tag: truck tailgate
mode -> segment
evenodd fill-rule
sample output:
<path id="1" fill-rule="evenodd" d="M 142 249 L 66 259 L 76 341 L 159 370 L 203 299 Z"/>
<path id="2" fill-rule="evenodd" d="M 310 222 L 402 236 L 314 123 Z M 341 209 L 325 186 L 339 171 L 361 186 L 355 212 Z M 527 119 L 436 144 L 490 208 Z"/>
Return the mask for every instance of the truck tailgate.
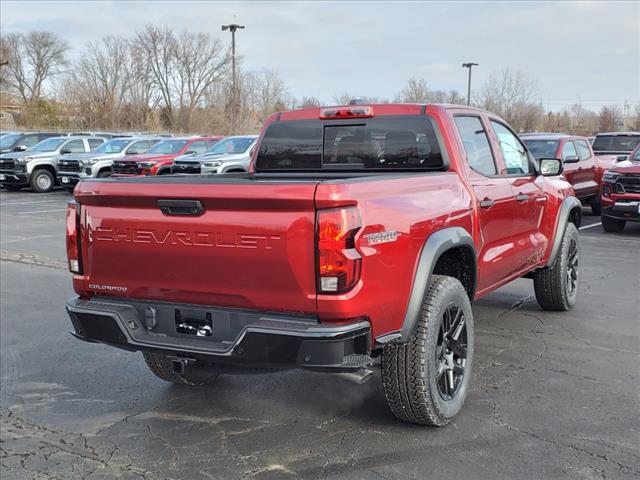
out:
<path id="1" fill-rule="evenodd" d="M 288 182 L 261 181 L 244 178 L 193 180 L 177 177 L 148 182 L 82 182 L 76 190 L 76 199 L 80 203 L 81 239 L 83 274 L 75 277 L 75 289 L 88 295 L 115 296 L 139 299 L 291 312 L 315 312 L 316 293 L 314 256 L 315 190 L 317 181 Z M 181 215 L 180 206 L 176 200 L 196 201 L 204 208 L 199 215 Z M 160 204 L 178 206 L 162 212 Z"/>

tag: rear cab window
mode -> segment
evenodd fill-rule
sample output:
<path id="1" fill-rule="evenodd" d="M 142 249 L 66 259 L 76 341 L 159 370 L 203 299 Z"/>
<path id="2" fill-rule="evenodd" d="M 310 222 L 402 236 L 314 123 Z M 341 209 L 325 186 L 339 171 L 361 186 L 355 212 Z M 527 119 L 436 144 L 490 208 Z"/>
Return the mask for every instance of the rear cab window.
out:
<path id="1" fill-rule="evenodd" d="M 619 151 L 632 151 L 640 142 L 640 135 L 597 135 L 592 145 L 594 152 Z"/>
<path id="2" fill-rule="evenodd" d="M 255 167 L 255 171 L 306 170 L 370 170 L 374 171 L 395 170 L 442 170 L 445 165 L 436 133 L 431 119 L 427 116 L 385 116 L 339 120 L 308 120 L 276 122 L 267 127 L 257 155 Z"/>

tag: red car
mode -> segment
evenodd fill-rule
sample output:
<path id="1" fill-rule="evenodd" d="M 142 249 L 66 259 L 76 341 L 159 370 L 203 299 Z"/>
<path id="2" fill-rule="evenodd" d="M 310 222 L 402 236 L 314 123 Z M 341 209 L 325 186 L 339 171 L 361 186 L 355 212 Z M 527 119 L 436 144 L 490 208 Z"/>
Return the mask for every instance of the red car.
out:
<path id="1" fill-rule="evenodd" d="M 627 221 L 640 222 L 640 144 L 625 160 L 618 163 L 604 174 L 601 196 L 602 212 L 601 220 L 604 230 L 608 232 L 622 232 Z"/>
<path id="2" fill-rule="evenodd" d="M 209 137 L 200 137 L 172 138 L 161 141 L 151 148 L 145 154 L 129 156 L 113 162 L 112 169 L 112 177 L 144 176 L 170 174 L 174 159 L 178 157 L 184 157 L 206 152 L 210 148 L 223 138 L 223 136 L 213 136 Z"/>
<path id="3" fill-rule="evenodd" d="M 327 372 L 348 372 L 360 380 L 370 377 L 370 366 L 380 358 L 384 392 L 391 411 L 402 420 L 439 427 L 451 421 L 462 407 L 470 385 L 474 346 L 474 324 L 471 302 L 520 277 L 531 278 L 537 301 L 544 310 L 569 310 L 576 304 L 579 278 L 581 205 L 569 183 L 561 177 L 562 162 L 556 158 L 537 162 L 510 127 L 499 117 L 478 109 L 456 105 L 378 104 L 300 109 L 269 116 L 254 151 L 250 172 L 217 176 L 181 176 L 81 181 L 67 213 L 67 255 L 77 296 L 66 304 L 76 338 L 142 352 L 149 368 L 158 378 L 179 384 L 198 385 L 211 383 L 219 373 L 236 369 L 303 368 Z"/>
<path id="4" fill-rule="evenodd" d="M 616 158 L 607 156 L 595 156 L 588 138 L 584 137 L 564 134 L 555 134 L 532 133 L 519 135 L 529 150 L 537 159 L 546 158 L 558 158 L 564 160 L 563 174 L 567 181 L 573 185 L 576 195 L 581 201 L 590 205 L 594 215 L 600 215 L 600 186 L 604 172 L 615 164 Z"/>

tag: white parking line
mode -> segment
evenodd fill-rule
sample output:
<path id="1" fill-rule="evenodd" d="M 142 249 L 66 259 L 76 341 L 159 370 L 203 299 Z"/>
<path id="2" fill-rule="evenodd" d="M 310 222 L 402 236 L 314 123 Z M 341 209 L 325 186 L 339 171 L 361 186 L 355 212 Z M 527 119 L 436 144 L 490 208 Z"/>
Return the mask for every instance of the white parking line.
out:
<path id="1" fill-rule="evenodd" d="M 14 215 L 24 215 L 41 213 L 60 212 L 68 210 L 65 207 L 65 209 L 45 210 L 34 211 L 20 212 L 19 212 Z"/>
<path id="2" fill-rule="evenodd" d="M 582 230 L 598 226 L 602 225 L 600 221 L 599 223 L 597 223 L 580 227 L 579 226 L 579 230 Z"/>

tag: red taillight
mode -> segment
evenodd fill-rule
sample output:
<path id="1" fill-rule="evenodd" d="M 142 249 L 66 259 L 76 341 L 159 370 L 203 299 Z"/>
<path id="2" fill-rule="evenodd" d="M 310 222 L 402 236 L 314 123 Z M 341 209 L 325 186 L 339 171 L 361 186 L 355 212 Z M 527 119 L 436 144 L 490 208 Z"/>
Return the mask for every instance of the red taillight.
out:
<path id="1" fill-rule="evenodd" d="M 334 107 L 322 108 L 320 111 L 320 118 L 323 119 L 358 118 L 364 118 L 373 117 L 373 106 L 359 106 L 339 107 Z"/>
<path id="2" fill-rule="evenodd" d="M 79 204 L 74 201 L 70 201 L 67 208 L 66 223 L 66 241 L 68 264 L 69 270 L 74 273 L 81 274 L 82 272 L 82 268 L 80 252 L 79 233 Z"/>
<path id="3" fill-rule="evenodd" d="M 317 218 L 318 278 L 318 291 L 322 293 L 340 293 L 350 290 L 357 283 L 360 273 L 361 256 L 355 247 L 355 236 L 362 225 L 358 211 L 356 207 L 346 207 L 318 211 Z"/>

